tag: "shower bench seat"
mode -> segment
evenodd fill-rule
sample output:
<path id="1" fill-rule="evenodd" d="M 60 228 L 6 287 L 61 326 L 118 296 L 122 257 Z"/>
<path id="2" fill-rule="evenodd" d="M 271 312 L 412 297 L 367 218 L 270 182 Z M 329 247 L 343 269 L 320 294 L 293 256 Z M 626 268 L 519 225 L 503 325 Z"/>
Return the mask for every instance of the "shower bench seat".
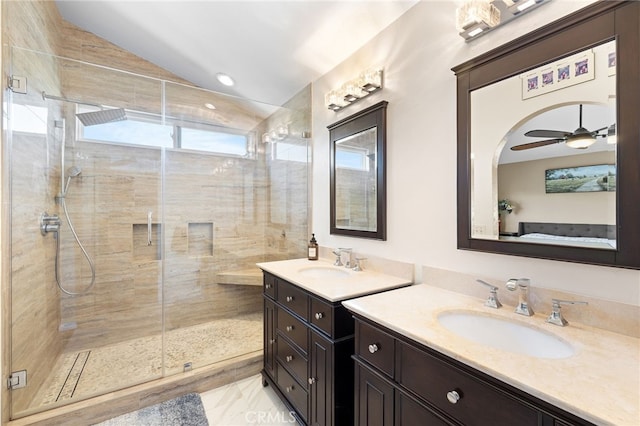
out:
<path id="1" fill-rule="evenodd" d="M 254 286 L 258 287 L 262 286 L 262 271 L 257 268 L 252 268 L 248 269 L 221 272 L 216 275 L 216 281 L 218 284 L 233 285 Z"/>

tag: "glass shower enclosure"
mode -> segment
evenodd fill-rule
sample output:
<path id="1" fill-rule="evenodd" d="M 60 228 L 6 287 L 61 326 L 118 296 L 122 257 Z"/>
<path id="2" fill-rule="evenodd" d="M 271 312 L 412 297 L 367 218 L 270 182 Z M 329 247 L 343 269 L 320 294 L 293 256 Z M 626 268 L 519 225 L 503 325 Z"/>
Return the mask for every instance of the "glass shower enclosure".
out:
<path id="1" fill-rule="evenodd" d="M 5 238 L 5 252 L 10 254 L 10 367 L 12 374 L 27 376 L 27 386 L 11 389 L 11 415 L 13 419 L 233 358 L 262 349 L 261 274 L 255 262 L 304 256 L 308 231 L 308 197 L 310 105 L 309 89 L 301 91 L 293 109 L 262 104 L 165 81 L 13 47 L 11 51 L 10 75 L 27 77 L 27 92 L 8 94 L 3 151 L 4 204 L 8 206 L 10 238 Z"/>

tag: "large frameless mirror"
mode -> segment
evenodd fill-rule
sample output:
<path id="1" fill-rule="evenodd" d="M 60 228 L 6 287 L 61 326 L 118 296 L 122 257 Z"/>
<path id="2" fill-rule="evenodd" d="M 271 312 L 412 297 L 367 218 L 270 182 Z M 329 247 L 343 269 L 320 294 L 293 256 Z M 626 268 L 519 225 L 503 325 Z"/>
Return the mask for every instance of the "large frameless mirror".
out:
<path id="1" fill-rule="evenodd" d="M 458 247 L 463 249 L 640 269 L 640 214 L 638 176 L 640 153 L 637 120 L 640 108 L 637 96 L 640 85 L 637 77 L 639 41 L 640 4 L 635 2 L 599 2 L 454 68 L 457 79 L 458 151 Z"/>
<path id="2" fill-rule="evenodd" d="M 345 119 L 328 126 L 330 133 L 331 157 L 330 183 L 331 207 L 331 234 L 344 235 L 385 240 L 386 236 L 385 203 L 386 198 L 385 181 L 385 168 L 386 110 L 387 102 L 383 101 Z"/>

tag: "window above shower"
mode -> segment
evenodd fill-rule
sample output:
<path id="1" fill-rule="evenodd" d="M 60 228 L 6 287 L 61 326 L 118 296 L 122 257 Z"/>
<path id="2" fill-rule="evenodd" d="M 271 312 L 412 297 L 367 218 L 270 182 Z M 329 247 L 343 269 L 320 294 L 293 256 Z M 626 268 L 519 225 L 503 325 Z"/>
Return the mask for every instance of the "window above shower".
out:
<path id="1" fill-rule="evenodd" d="M 137 146 L 144 146 L 162 148 L 188 150 L 243 157 L 249 156 L 252 137 L 251 133 L 247 134 L 215 126 L 199 123 L 187 123 L 176 120 L 166 120 L 164 125 L 158 116 L 148 114 L 126 111 L 126 119 L 92 125 L 85 125 L 78 119 L 78 139 L 90 142 L 103 142 Z M 78 114 L 89 113 L 96 111 L 93 107 L 78 106 Z"/>

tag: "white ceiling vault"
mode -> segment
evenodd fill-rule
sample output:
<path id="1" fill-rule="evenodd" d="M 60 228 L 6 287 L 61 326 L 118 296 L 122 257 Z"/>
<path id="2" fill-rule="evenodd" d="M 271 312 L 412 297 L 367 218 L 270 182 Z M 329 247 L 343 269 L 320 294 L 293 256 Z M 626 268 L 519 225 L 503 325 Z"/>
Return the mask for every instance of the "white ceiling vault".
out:
<path id="1" fill-rule="evenodd" d="M 191 82 L 200 87 L 274 105 L 281 105 L 304 87 L 336 66 L 419 1 L 417 0 L 352 0 L 330 1 L 292 0 L 284 1 L 262 0 L 255 1 L 183 0 L 55 0 L 64 19 Z M 226 73 L 236 81 L 235 87 L 227 87 L 217 81 L 216 73 Z"/>

